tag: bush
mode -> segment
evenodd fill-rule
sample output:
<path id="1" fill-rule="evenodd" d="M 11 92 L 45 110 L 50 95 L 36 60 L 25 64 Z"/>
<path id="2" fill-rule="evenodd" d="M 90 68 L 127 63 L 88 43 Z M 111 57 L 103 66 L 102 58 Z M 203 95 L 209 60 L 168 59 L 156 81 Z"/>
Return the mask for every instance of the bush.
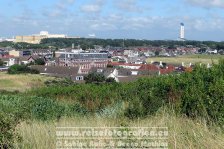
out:
<path id="1" fill-rule="evenodd" d="M 81 114 L 79 115 L 87 114 L 88 110 L 84 107 L 83 108 L 81 104 L 75 103 L 77 104 L 60 102 L 52 99 L 40 97 L 32 96 L 31 97 L 19 95 L 0 95 L 0 104 L 1 110 L 0 108 L 0 113 L 8 113 L 14 115 L 16 120 L 26 120 L 33 119 L 45 121 L 58 119 L 63 116 L 71 116 Z"/>
<path id="2" fill-rule="evenodd" d="M 35 60 L 35 65 L 45 65 L 45 60 L 43 58 L 39 58 Z"/>
<path id="3" fill-rule="evenodd" d="M 18 138 L 19 140 L 19 137 L 17 133 L 15 131 L 16 126 L 20 123 L 19 122 L 17 118 L 15 118 L 15 116 L 11 114 L 1 112 L 0 115 L 0 148 L 5 149 L 9 148 L 13 148 L 13 144 Z"/>
<path id="4" fill-rule="evenodd" d="M 131 118 L 143 117 L 154 114 L 163 106 L 171 107 L 177 112 L 192 118 L 200 117 L 204 119 L 208 122 L 215 122 L 221 125 L 224 124 L 224 76 L 224 61 L 220 61 L 219 65 L 213 65 L 213 68 L 208 69 L 204 66 L 196 66 L 192 72 L 185 73 L 178 75 L 161 76 L 152 78 L 142 78 L 135 82 L 125 83 L 103 83 L 97 84 L 93 83 L 70 85 L 69 84 L 59 85 L 63 83 L 57 81 L 47 87 L 40 88 L 32 90 L 19 96 L 0 96 L 0 107 L 2 107 L 3 111 L 8 111 L 19 117 L 32 118 L 43 120 L 56 119 L 66 115 L 80 114 L 97 113 L 100 115 L 107 115 L 112 112 L 115 116 L 117 112 Z M 124 104 L 121 111 L 117 110 L 116 105 L 120 102 Z M 94 77 L 90 76 L 90 80 L 95 80 Z"/>
<path id="5" fill-rule="evenodd" d="M 68 86 L 72 86 L 76 84 L 75 82 L 70 79 L 66 78 L 67 79 L 60 79 L 48 80 L 44 82 L 45 85 L 50 87 L 51 86 L 56 86 L 54 87 L 59 86 L 65 86 L 63 87 Z"/>
<path id="6" fill-rule="evenodd" d="M 125 109 L 125 111 L 124 115 L 129 118 L 132 119 L 139 118 L 137 117 L 142 117 L 146 116 L 146 110 L 143 104 L 141 103 L 143 102 L 138 99 L 135 99 L 131 102 L 129 102 L 129 106 Z"/>
<path id="7" fill-rule="evenodd" d="M 91 73 L 84 77 L 84 79 L 86 82 L 87 83 L 100 83 L 105 82 L 106 79 L 104 75 L 99 73 L 94 72 L 92 73 Z"/>
<path id="8" fill-rule="evenodd" d="M 120 83 L 109 83 L 97 85 L 95 84 L 79 84 L 75 86 L 65 87 L 53 87 L 34 90 L 30 93 L 42 96 L 55 98 L 72 99 L 75 103 L 77 102 L 88 111 L 95 112 L 107 108 L 107 109 L 118 102 L 123 101 L 127 104 L 125 111 L 125 115 L 130 118 L 140 117 L 154 114 L 161 106 L 169 106 L 174 109 L 177 113 L 181 113 L 192 118 L 200 117 L 208 121 L 216 122 L 220 124 L 224 124 L 224 107 L 223 109 L 224 101 L 224 61 L 220 61 L 220 63 L 216 65 L 214 64 L 212 68 L 208 69 L 204 66 L 196 66 L 192 72 L 189 72 L 178 75 L 161 76 L 152 78 L 142 78 L 135 82 L 119 84 Z M 98 78 L 98 74 L 91 74 L 89 77 L 90 82 L 101 79 L 93 79 L 94 77 Z"/>
<path id="9" fill-rule="evenodd" d="M 106 82 L 109 83 L 115 83 L 116 81 L 114 78 L 110 77 L 106 79 Z"/>
<path id="10" fill-rule="evenodd" d="M 4 66 L 4 62 L 0 59 L 0 66 Z"/>
<path id="11" fill-rule="evenodd" d="M 62 106 L 58 103 L 57 102 L 50 99 L 46 99 L 37 97 L 33 97 L 33 99 L 31 99 L 33 103 L 32 102 L 31 113 L 31 117 L 35 119 L 44 120 L 50 120 L 59 119 L 64 113 L 64 107 Z"/>
<path id="12" fill-rule="evenodd" d="M 8 73 L 11 74 L 18 74 L 25 73 L 38 74 L 39 72 L 37 70 L 31 69 L 27 66 L 25 65 L 20 65 L 17 64 L 10 66 L 8 70 Z"/>

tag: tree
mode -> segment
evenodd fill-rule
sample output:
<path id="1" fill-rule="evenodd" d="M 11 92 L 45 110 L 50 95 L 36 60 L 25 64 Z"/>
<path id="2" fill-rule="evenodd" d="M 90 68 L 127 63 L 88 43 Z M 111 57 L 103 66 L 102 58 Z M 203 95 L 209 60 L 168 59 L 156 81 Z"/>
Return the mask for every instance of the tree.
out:
<path id="1" fill-rule="evenodd" d="M 155 56 L 159 56 L 160 52 L 159 51 L 155 51 Z"/>
<path id="2" fill-rule="evenodd" d="M 105 82 L 106 79 L 104 75 L 99 73 L 94 72 L 92 73 L 91 73 L 84 77 L 84 79 L 86 82 L 87 83 L 100 83 Z"/>
<path id="3" fill-rule="evenodd" d="M 107 68 L 113 68 L 113 65 L 109 64 L 108 63 Z"/>
<path id="4" fill-rule="evenodd" d="M 88 49 L 88 46 L 85 44 L 83 44 L 80 46 L 82 50 L 84 50 Z"/>
<path id="5" fill-rule="evenodd" d="M 205 48 L 201 48 L 197 51 L 200 53 L 205 53 L 207 49 Z"/>
<path id="6" fill-rule="evenodd" d="M 10 66 L 8 70 L 8 73 L 11 74 L 18 74 L 25 73 L 38 74 L 39 72 L 37 70 L 31 69 L 27 66 L 25 65 L 20 65 L 17 64 Z"/>
<path id="7" fill-rule="evenodd" d="M 115 83 L 116 81 L 114 78 L 110 77 L 106 79 L 106 82 L 109 83 Z"/>
<path id="8" fill-rule="evenodd" d="M 0 66 L 4 66 L 4 62 L 0 59 Z"/>
<path id="9" fill-rule="evenodd" d="M 57 57 L 56 56 L 55 49 L 53 52 L 53 58 Z"/>
<path id="10" fill-rule="evenodd" d="M 35 60 L 35 64 L 38 65 L 45 65 L 45 63 L 44 59 L 40 58 L 39 58 Z"/>

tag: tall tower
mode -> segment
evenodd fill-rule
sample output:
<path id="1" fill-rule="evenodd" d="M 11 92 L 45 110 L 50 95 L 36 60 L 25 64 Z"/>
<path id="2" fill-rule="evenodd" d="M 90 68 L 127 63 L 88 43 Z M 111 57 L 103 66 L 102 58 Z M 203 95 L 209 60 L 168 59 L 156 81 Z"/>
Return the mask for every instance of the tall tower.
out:
<path id="1" fill-rule="evenodd" d="M 182 40 L 186 39 L 185 38 L 185 30 L 184 23 L 180 23 L 181 27 L 180 28 L 180 34 L 179 38 Z"/>

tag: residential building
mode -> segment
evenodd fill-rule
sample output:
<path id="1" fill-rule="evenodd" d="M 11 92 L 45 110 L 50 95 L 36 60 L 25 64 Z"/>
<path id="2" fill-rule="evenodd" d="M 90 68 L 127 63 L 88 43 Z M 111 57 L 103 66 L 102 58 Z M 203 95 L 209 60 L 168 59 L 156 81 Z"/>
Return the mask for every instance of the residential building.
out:
<path id="1" fill-rule="evenodd" d="M 50 49 L 33 49 L 32 51 L 32 55 L 42 56 L 51 55 L 53 56 L 53 51 Z"/>
<path id="2" fill-rule="evenodd" d="M 80 67 L 80 73 L 84 73 L 87 74 L 91 68 L 95 68 L 93 67 L 100 68 L 106 68 L 108 63 L 108 54 L 106 53 L 75 53 L 67 52 L 66 54 L 62 54 L 59 58 L 59 66 Z"/>
<path id="3" fill-rule="evenodd" d="M 81 83 L 85 82 L 84 81 L 84 74 L 80 74 L 79 72 L 79 68 L 77 67 L 72 67 L 56 66 L 46 66 L 34 65 L 30 67 L 33 69 L 39 70 L 40 74 L 49 76 L 58 77 L 67 78 L 71 79 L 76 82 Z"/>
<path id="4" fill-rule="evenodd" d="M 18 51 L 16 50 L 12 50 L 10 51 L 9 52 L 10 57 L 11 56 L 18 57 L 27 56 L 31 55 L 31 51 L 29 50 Z"/>
<path id="5" fill-rule="evenodd" d="M 135 64 L 125 63 L 113 62 L 108 64 L 115 67 L 120 67 L 128 69 L 138 69 L 143 65 L 141 64 Z"/>
<path id="6" fill-rule="evenodd" d="M 23 65 L 24 65 L 35 62 L 36 59 L 40 57 L 37 56 L 25 56 L 21 57 L 15 57 L 1 58 L 2 60 L 5 64 L 5 66 L 11 66 L 16 64 Z"/>
<path id="7" fill-rule="evenodd" d="M 61 49 L 57 51 L 55 51 L 55 57 L 57 57 L 57 58 L 64 54 L 67 54 L 68 52 L 72 53 L 76 53 L 76 54 L 84 52 L 82 49 Z"/>

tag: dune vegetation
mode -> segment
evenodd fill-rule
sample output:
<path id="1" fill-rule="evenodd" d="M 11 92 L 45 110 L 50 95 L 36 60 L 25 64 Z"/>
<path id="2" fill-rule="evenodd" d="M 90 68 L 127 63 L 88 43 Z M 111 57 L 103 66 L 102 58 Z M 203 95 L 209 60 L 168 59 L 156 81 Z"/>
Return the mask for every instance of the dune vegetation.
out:
<path id="1" fill-rule="evenodd" d="M 0 72 L 0 90 L 13 91 L 25 91 L 32 88 L 39 87 L 43 87 L 46 80 L 53 79 L 53 78 L 43 76 L 35 74 L 24 74 L 10 75 L 5 72 Z"/>
<path id="2" fill-rule="evenodd" d="M 17 148 L 30 149 L 43 149 L 56 148 L 56 135 L 55 131 L 57 126 L 78 127 L 82 126 L 83 127 L 117 127 L 125 125 L 127 127 L 164 127 L 164 126 L 168 127 L 169 135 L 167 141 L 170 149 L 177 149 L 184 148 L 193 149 L 206 148 L 219 149 L 223 148 L 224 144 L 224 133 L 220 131 L 220 128 L 216 126 L 211 126 L 207 125 L 205 121 L 199 120 L 193 120 L 186 117 L 177 115 L 171 111 L 166 111 L 168 110 L 164 108 L 157 111 L 156 115 L 152 116 L 142 119 L 138 119 L 132 120 L 125 118 L 108 118 L 95 116 L 85 117 L 81 117 L 79 116 L 71 118 L 64 117 L 58 121 L 54 121 L 46 122 L 37 121 L 23 122 L 17 127 L 18 133 L 22 138 L 22 142 L 16 142 L 15 145 Z"/>
<path id="3" fill-rule="evenodd" d="M 56 127 L 64 127 L 66 126 L 77 127 L 81 126 L 86 127 L 122 127 L 126 129 L 130 127 L 167 127 L 169 134 L 167 139 L 169 148 L 211 148 L 218 149 L 223 148 L 224 136 L 224 66 L 224 62 L 222 59 L 218 64 L 214 64 L 212 68 L 207 69 L 206 65 L 196 66 L 193 71 L 177 75 L 164 75 L 151 78 L 143 78 L 134 82 L 126 83 L 93 83 L 81 84 L 69 83 L 68 80 L 61 83 L 57 81 L 47 85 L 41 81 L 40 86 L 35 88 L 31 87 L 29 89 L 22 92 L 1 91 L 0 98 L 0 145 L 12 148 L 35 148 L 40 149 L 55 148 L 56 142 Z M 14 75 L 2 74 L 1 80 L 7 83 L 1 83 L 2 88 L 12 85 L 5 80 L 18 80 L 24 83 L 25 81 L 20 80 L 22 78 L 27 81 L 27 75 Z M 19 79 L 14 79 L 17 77 L 22 77 Z"/>

